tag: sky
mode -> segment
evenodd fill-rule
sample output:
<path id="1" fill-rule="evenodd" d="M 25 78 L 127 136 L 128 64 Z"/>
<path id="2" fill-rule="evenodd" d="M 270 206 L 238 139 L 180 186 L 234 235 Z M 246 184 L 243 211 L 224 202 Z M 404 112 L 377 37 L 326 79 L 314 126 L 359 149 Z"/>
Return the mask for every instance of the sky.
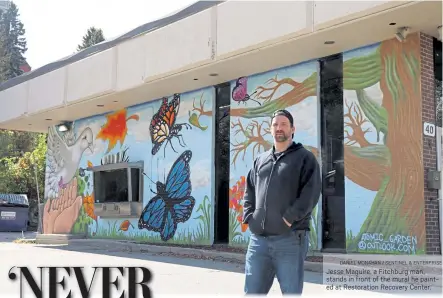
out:
<path id="1" fill-rule="evenodd" d="M 159 1 L 137 0 L 74 0 L 13 0 L 19 9 L 20 19 L 24 25 L 28 50 L 25 55 L 28 62 L 33 70 L 50 63 L 75 53 L 78 44 L 80 44 L 89 27 L 94 26 L 102 29 L 106 40 L 113 39 L 143 24 L 159 19 L 197 2 L 197 0 L 163 0 Z"/>

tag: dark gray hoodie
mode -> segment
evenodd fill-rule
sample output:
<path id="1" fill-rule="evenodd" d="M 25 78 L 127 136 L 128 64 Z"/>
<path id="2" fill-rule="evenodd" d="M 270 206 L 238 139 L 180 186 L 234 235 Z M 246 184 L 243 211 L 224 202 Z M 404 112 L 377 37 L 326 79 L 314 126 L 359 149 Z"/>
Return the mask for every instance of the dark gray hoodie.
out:
<path id="1" fill-rule="evenodd" d="M 302 144 L 293 142 L 291 146 L 277 157 L 274 152 L 274 148 L 258 156 L 247 176 L 243 210 L 243 222 L 248 223 L 251 233 L 262 235 L 279 235 L 294 230 L 308 230 L 312 211 L 318 202 L 322 187 L 320 167 L 313 153 L 302 146 Z M 289 227 L 283 220 L 283 217 L 293 226 Z"/>

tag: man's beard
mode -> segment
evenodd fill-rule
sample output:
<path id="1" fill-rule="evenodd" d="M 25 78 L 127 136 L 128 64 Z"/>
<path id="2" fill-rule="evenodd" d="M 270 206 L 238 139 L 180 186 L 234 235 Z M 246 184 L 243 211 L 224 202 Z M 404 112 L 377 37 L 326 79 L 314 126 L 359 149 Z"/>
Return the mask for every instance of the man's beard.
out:
<path id="1" fill-rule="evenodd" d="M 283 133 L 279 133 L 275 135 L 274 138 L 276 142 L 286 142 L 289 138 L 290 137 Z"/>

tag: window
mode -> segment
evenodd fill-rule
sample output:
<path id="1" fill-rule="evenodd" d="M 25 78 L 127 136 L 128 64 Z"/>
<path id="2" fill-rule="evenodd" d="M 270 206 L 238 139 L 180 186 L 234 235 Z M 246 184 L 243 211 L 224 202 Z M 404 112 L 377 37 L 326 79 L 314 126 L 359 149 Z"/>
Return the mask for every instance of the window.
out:
<path id="1" fill-rule="evenodd" d="M 128 194 L 128 172 L 125 168 L 123 169 L 111 170 L 95 172 L 94 177 L 95 199 L 97 203 L 103 203 L 116 202 L 129 201 Z"/>
<path id="2" fill-rule="evenodd" d="M 140 213 L 140 205 L 143 200 L 143 162 L 123 162 L 121 163 L 109 164 L 88 168 L 93 174 L 93 179 L 94 197 L 98 216 L 134 216 Z"/>

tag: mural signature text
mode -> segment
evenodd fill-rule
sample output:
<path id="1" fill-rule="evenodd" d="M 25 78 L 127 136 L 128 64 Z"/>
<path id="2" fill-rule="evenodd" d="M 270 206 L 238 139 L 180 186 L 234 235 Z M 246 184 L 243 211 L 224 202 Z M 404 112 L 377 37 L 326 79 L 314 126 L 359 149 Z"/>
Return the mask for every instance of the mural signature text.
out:
<path id="1" fill-rule="evenodd" d="M 416 249 L 418 241 L 416 236 L 408 236 L 397 234 L 392 234 L 386 237 L 381 233 L 363 233 L 361 238 L 358 244 L 359 249 L 363 251 L 374 251 L 389 252 L 393 253 L 398 252 L 410 254 L 416 254 Z"/>

